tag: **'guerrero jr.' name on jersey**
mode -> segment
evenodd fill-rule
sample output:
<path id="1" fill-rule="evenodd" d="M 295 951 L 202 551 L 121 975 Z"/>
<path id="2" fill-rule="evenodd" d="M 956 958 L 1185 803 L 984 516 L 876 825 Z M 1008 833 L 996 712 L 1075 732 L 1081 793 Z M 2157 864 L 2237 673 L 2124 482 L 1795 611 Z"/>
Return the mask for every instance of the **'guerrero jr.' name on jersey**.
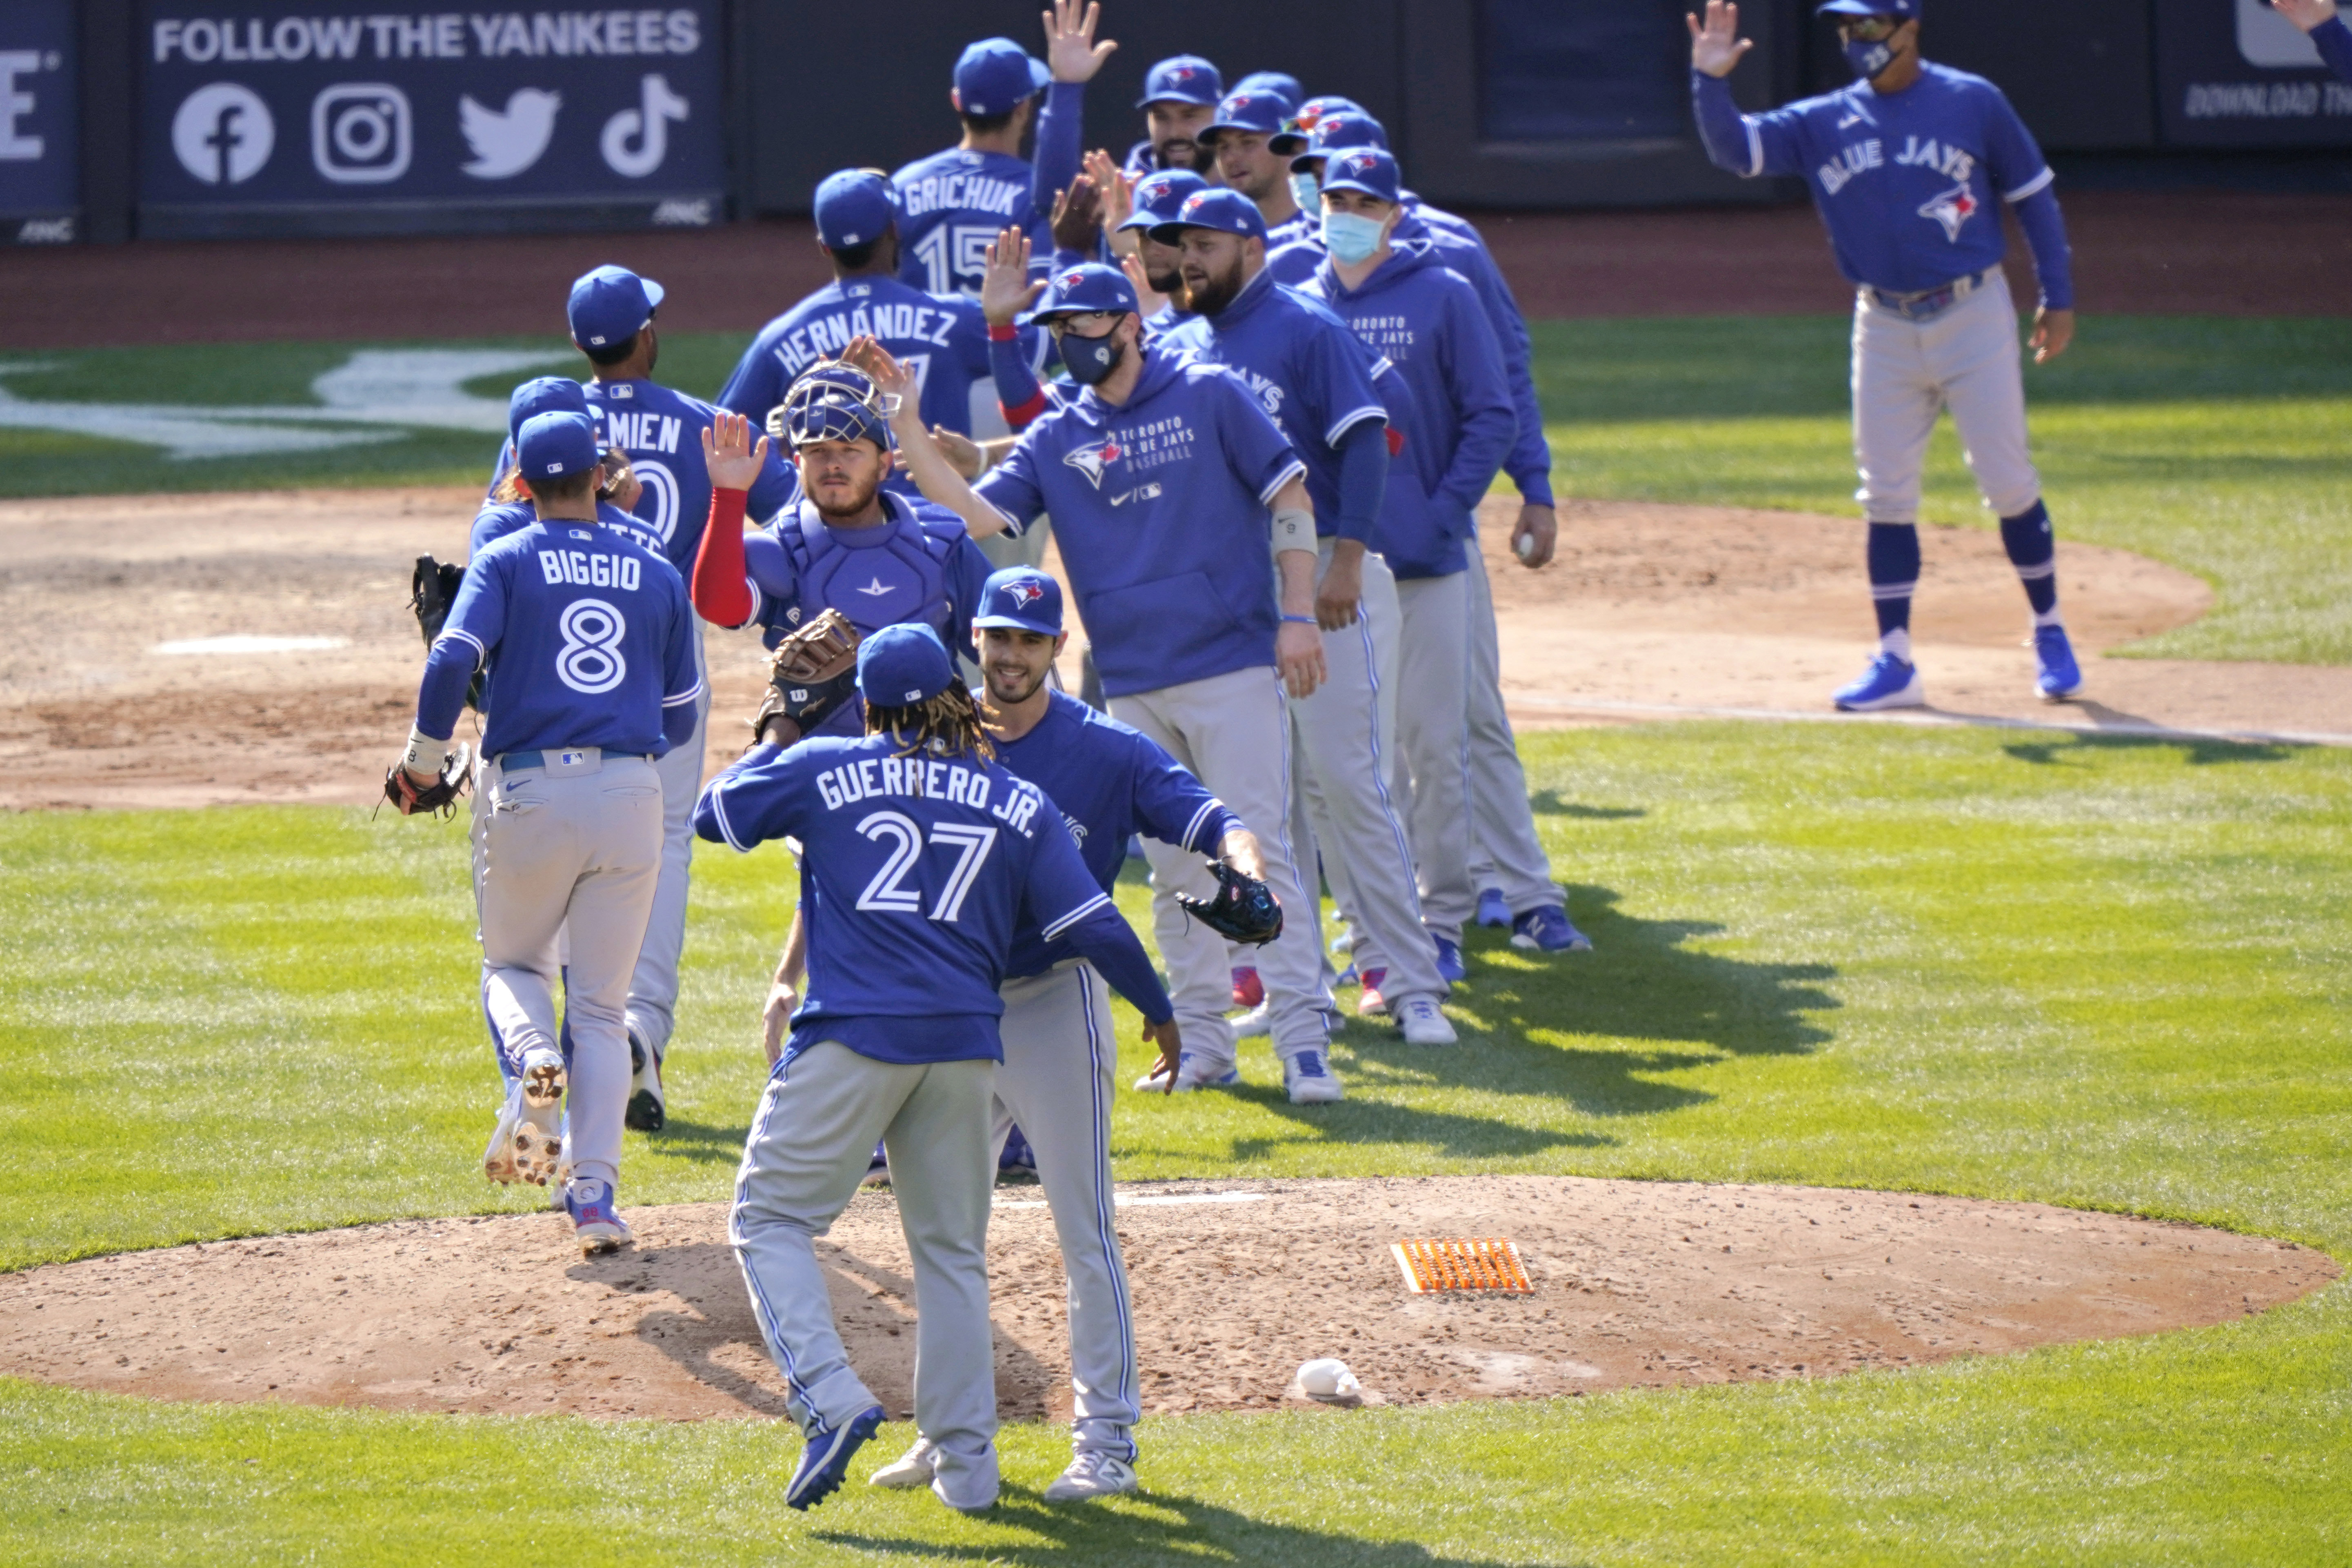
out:
<path id="1" fill-rule="evenodd" d="M 859 759 L 816 773 L 816 791 L 828 810 L 840 811 L 884 795 L 939 799 L 986 811 L 1025 837 L 1034 837 L 1033 823 L 1044 803 L 1043 793 L 1026 783 L 1005 774 L 1006 791 L 997 793 L 990 774 L 960 764 L 910 756 Z"/>

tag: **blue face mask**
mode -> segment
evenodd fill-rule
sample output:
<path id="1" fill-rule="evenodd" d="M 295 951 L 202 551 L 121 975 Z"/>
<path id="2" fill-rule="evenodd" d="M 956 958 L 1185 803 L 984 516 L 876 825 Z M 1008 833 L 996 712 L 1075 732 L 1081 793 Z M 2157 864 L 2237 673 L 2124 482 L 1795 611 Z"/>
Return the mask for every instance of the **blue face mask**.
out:
<path id="1" fill-rule="evenodd" d="M 1859 78 L 1869 79 L 1883 72 L 1895 59 L 1896 51 L 1889 38 L 1865 42 L 1858 39 L 1847 39 L 1843 42 L 1843 51 L 1851 68 Z"/>
<path id="2" fill-rule="evenodd" d="M 1319 203 L 1319 178 L 1311 173 L 1295 172 L 1288 175 L 1289 187 L 1296 204 L 1302 211 L 1310 212 L 1315 210 Z"/>
<path id="3" fill-rule="evenodd" d="M 1097 338 L 1085 338 L 1073 331 L 1063 333 L 1057 341 L 1063 363 L 1073 381 L 1081 386 L 1093 386 L 1105 382 L 1116 368 L 1122 355 L 1122 349 L 1115 341 L 1115 326 L 1113 331 Z"/>
<path id="4" fill-rule="evenodd" d="M 1354 265 L 1369 259 L 1380 247 L 1385 226 L 1384 222 L 1358 214 L 1327 210 L 1322 218 L 1321 234 L 1324 244 L 1333 258 L 1344 264 Z"/>

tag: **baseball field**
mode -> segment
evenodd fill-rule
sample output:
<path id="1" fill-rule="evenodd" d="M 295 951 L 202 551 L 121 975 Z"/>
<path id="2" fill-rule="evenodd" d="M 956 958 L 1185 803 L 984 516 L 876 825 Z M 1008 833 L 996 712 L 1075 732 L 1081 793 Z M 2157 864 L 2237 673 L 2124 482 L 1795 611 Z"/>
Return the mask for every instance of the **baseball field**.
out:
<path id="1" fill-rule="evenodd" d="M 19 633 L 0 656 L 0 855 L 13 916 L 1 938 L 0 1558 L 11 1562 L 1005 1562 L 1029 1563 L 2342 1563 L 2352 1547 L 2352 320 L 2296 314 L 2102 311 L 2087 238 L 2084 334 L 2027 384 L 2090 700 L 2051 710 L 2024 700 L 2023 611 L 1947 434 L 1933 454 L 1919 644 L 1937 708 L 1924 722 L 1829 721 L 1826 695 L 1868 642 L 1843 392 L 1844 324 L 1833 314 L 1555 313 L 1537 325 L 1538 374 L 1566 509 L 1562 561 L 1502 590 L 1507 684 L 1543 838 L 1594 952 L 1540 959 L 1476 932 L 1451 1052 L 1407 1048 L 1386 1024 L 1351 1021 L 1334 1044 L 1348 1100 L 1295 1108 L 1261 1049 L 1234 1093 L 1122 1098 L 1113 1140 L 1147 1388 L 1139 1495 L 1077 1509 L 1038 1500 L 1066 1455 L 1057 1267 L 1026 1187 L 1001 1189 L 992 1242 L 1007 1490 L 985 1520 L 855 1483 L 812 1515 L 777 1500 L 798 1449 L 715 1227 L 761 1081 L 756 1016 L 796 891 L 784 853 L 698 855 L 667 1131 L 628 1137 L 624 1193 L 639 1247 L 583 1264 L 536 1190 L 488 1187 L 476 1158 L 491 1114 L 462 824 L 373 816 L 364 805 L 402 736 L 422 650 L 401 603 L 415 550 L 455 553 L 515 378 L 575 365 L 551 335 L 357 337 L 328 319 L 274 341 L 130 342 L 93 328 L 0 359 L 0 598 Z M 1537 1289 L 1522 1301 L 1427 1301 L 1402 1293 L 1387 1242 L 1479 1222 L 1524 1242 Z M 886 1194 L 861 1197 L 833 1240 L 835 1292 L 887 1384 L 907 1293 Z M 667 337 L 661 379 L 707 395 L 746 336 L 719 321 Z M 1285 1396 L 1288 1372 L 1309 1355 L 1345 1356 L 1379 1398 L 1349 1411 Z M 721 714 L 749 708 L 752 650 L 713 640 Z M 859 1456 L 853 1484 L 912 1437 L 902 1423 Z M 1148 941 L 1148 890 L 1133 865 L 1119 900 Z M 1122 1071 L 1148 1065 L 1122 1006 Z"/>

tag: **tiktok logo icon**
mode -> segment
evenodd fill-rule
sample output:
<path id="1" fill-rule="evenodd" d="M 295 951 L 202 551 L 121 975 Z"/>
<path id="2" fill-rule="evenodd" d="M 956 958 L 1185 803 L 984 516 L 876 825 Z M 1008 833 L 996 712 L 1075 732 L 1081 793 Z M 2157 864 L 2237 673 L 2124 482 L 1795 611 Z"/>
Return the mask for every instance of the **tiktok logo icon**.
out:
<path id="1" fill-rule="evenodd" d="M 218 82 L 199 88 L 185 100 L 174 115 L 172 130 L 173 148 L 181 164 L 195 179 L 211 185 L 238 184 L 255 176 L 268 162 L 274 149 L 275 122 L 265 102 L 250 89 L 235 82 Z"/>
<path id="2" fill-rule="evenodd" d="M 642 178 L 656 173 L 667 155 L 667 124 L 671 121 L 685 121 L 690 113 L 688 101 L 673 92 L 661 74 L 648 74 L 641 79 L 641 107 L 619 111 L 606 121 L 599 145 L 604 159 L 615 173 L 627 178 Z"/>

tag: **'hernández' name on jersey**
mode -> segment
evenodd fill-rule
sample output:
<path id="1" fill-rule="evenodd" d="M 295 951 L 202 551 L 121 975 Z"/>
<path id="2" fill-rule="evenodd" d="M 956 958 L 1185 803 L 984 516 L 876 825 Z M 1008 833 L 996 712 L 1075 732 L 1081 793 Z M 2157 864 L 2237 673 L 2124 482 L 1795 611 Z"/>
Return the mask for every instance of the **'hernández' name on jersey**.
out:
<path id="1" fill-rule="evenodd" d="M 740 850 L 791 835 L 803 843 L 801 910 L 808 936 L 808 979 L 803 1001 L 793 1016 L 789 1054 L 834 1039 L 869 1058 L 899 1063 L 1002 1058 L 999 994 L 1015 929 L 1027 921 L 1050 942 L 1110 901 L 1088 872 L 1051 801 L 1034 785 L 977 756 L 907 755 L 892 736 L 811 739 L 787 750 L 758 747 L 706 788 L 696 808 L 697 833 Z"/>
<path id="2" fill-rule="evenodd" d="M 1053 692 L 1045 717 L 1018 741 L 997 742 L 999 760 L 1013 773 L 1040 788 L 1055 804 L 1090 875 L 1104 892 L 1110 893 L 1125 861 L 1129 837 L 1139 832 L 1177 847 L 1210 856 L 1227 833 L 1244 825 L 1216 796 L 1149 737 L 1064 693 Z M 1016 935 L 1006 974 L 1013 980 L 1039 974 L 1078 954 L 1067 941 L 1048 941 L 1038 927 L 1024 921 Z"/>
<path id="3" fill-rule="evenodd" d="M 1279 614 L 1269 558 L 1272 544 L 1270 500 L 1306 468 L 1265 414 L 1258 397 L 1231 372 L 1161 344 L 1147 349 L 1138 383 L 1124 405 L 1112 405 L 1089 388 L 1037 418 L 1004 459 L 973 488 L 1016 529 L 1048 511 L 1108 695 L 1150 690 L 1259 666 L 1273 667 Z"/>
<path id="4" fill-rule="evenodd" d="M 626 754 L 660 755 L 667 751 L 662 710 L 696 701 L 701 689 L 692 617 L 683 581 L 668 561 L 614 529 L 572 521 L 536 521 L 489 544 L 470 563 L 439 640 L 464 644 L 488 668 L 484 754 L 494 757 L 514 751 L 594 746 Z"/>
<path id="5" fill-rule="evenodd" d="M 1899 92 L 1881 95 L 1865 81 L 1763 113 L 1742 116 L 1750 174 L 1804 176 L 1826 225 L 1839 267 L 1849 280 L 1900 293 L 1930 289 L 1998 264 L 2005 248 L 1999 202 L 2021 202 L 2048 187 L 2054 177 L 2032 138 L 1999 87 L 1980 77 L 1927 61 L 1916 82 Z"/>
<path id="6" fill-rule="evenodd" d="M 711 405 L 649 380 L 590 382 L 585 390 L 593 413 L 601 420 L 608 444 L 625 450 L 643 490 L 632 510 L 659 538 L 663 551 L 680 574 L 689 573 L 709 513 L 711 491 L 700 439 L 714 419 Z M 751 488 L 750 510 L 753 516 L 770 516 L 797 496 L 797 475 L 772 449 L 766 466 Z"/>

